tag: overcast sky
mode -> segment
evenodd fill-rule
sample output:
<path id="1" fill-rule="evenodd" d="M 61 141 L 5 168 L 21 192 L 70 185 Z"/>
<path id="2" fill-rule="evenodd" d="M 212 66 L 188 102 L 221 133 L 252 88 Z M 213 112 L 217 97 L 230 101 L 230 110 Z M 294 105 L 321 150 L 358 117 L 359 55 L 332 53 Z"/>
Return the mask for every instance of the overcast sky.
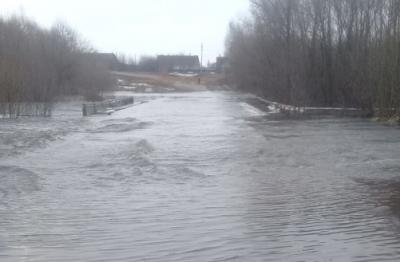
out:
<path id="1" fill-rule="evenodd" d="M 75 29 L 97 49 L 103 52 L 121 52 L 133 55 L 138 55 L 175 54 L 179 53 L 199 55 L 201 43 L 204 43 L 204 65 L 208 60 L 214 61 L 216 56 L 224 53 L 224 40 L 229 23 L 231 19 L 244 17 L 248 9 L 248 0 L 0 0 L 0 10 L 3 15 L 22 12 L 42 25 L 47 27 L 58 21 L 64 21 Z"/>

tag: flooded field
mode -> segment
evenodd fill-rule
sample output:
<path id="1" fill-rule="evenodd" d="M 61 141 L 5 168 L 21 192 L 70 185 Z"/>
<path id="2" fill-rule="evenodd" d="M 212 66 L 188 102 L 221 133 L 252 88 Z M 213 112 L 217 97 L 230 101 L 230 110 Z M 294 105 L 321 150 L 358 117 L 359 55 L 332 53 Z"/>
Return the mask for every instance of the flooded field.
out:
<path id="1" fill-rule="evenodd" d="M 51 119 L 23 119 L 12 121 L 0 120 L 0 261 L 248 261 L 400 261 L 400 129 L 371 123 L 366 120 L 332 118 L 306 121 L 280 120 L 249 105 L 242 95 L 226 92 L 200 92 L 181 94 L 155 94 L 139 95 L 135 98 L 142 103 L 109 116 L 82 118 L 79 105 L 69 104 L 59 106 Z"/>

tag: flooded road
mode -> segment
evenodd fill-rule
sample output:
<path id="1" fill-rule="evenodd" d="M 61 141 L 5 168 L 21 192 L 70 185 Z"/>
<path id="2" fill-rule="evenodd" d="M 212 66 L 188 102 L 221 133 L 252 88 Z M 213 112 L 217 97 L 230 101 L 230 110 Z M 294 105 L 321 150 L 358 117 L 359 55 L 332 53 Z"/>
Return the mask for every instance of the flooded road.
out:
<path id="1" fill-rule="evenodd" d="M 352 119 L 328 119 L 301 121 L 279 120 L 252 107 L 239 95 L 231 93 L 205 92 L 201 93 L 138 96 L 139 100 L 147 102 L 108 116 L 100 116 L 83 119 L 77 116 L 80 110 L 63 111 L 50 120 L 32 121 L 2 121 L 0 128 L 0 246 L 0 261 L 249 261 L 400 261 L 400 129 Z"/>

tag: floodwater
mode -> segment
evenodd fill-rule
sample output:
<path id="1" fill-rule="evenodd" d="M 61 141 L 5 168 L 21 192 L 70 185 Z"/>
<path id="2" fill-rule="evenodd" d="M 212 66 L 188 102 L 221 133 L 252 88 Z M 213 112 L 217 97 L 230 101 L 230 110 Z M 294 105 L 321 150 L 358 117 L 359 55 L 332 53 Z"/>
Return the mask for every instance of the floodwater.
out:
<path id="1" fill-rule="evenodd" d="M 79 118 L 79 107 L 71 105 L 60 106 L 52 119 L 39 120 L 0 121 L 0 261 L 269 261 L 400 261 L 400 129 L 355 119 L 283 120 L 264 113 L 249 105 L 242 95 L 225 92 L 201 92 L 197 93 L 160 95 L 154 94 L 137 96 L 143 103 L 109 116 Z"/>

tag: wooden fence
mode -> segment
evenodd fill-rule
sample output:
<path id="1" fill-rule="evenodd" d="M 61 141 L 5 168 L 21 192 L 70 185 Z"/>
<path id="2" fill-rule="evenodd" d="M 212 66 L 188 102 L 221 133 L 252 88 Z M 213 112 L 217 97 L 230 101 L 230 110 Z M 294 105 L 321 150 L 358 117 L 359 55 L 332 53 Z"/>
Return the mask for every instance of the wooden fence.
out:
<path id="1" fill-rule="evenodd" d="M 133 104 L 134 102 L 134 98 L 132 97 L 119 97 L 117 98 L 107 99 L 107 100 L 100 102 L 87 103 L 83 104 L 82 108 L 82 112 L 83 116 L 89 116 L 99 114 L 110 114 L 114 112 L 122 109 L 129 105 Z"/>

